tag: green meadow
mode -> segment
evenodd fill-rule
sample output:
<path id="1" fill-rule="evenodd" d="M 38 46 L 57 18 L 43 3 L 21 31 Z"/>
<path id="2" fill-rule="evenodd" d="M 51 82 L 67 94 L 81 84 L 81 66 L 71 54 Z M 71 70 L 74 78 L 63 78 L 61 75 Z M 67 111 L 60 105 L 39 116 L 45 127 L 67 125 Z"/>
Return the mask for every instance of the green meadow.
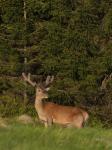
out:
<path id="1" fill-rule="evenodd" d="M 112 150 L 112 129 L 92 128 L 88 127 L 81 129 L 69 128 L 65 128 L 54 126 L 48 128 L 44 128 L 44 126 L 40 125 L 25 125 L 18 123 L 13 123 L 13 124 L 6 128 L 0 128 L 0 150 Z"/>

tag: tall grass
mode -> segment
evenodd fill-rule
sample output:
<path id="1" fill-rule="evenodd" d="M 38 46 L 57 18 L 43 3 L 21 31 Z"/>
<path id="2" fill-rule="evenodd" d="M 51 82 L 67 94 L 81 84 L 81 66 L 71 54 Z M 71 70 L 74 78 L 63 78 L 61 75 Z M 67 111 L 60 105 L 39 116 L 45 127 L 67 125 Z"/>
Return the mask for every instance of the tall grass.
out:
<path id="1" fill-rule="evenodd" d="M 12 125 L 8 128 L 4 129 L 5 128 L 0 128 L 0 150 L 112 150 L 112 131 L 110 128 L 109 130 L 103 129 L 97 128 L 99 129 L 94 128 L 74 129 L 75 128 L 70 129 L 58 127 L 54 127 L 47 128 L 47 129 L 40 125 L 36 126 L 37 125 L 25 125 L 17 124 L 17 123 Z"/>

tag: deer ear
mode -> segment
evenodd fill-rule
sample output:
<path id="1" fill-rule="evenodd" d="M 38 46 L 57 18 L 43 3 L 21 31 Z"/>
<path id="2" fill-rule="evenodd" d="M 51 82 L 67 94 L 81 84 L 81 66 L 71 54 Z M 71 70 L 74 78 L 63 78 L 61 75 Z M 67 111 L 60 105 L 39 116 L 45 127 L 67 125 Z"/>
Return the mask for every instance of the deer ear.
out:
<path id="1" fill-rule="evenodd" d="M 49 87 L 44 90 L 48 91 L 50 90 L 50 87 Z"/>

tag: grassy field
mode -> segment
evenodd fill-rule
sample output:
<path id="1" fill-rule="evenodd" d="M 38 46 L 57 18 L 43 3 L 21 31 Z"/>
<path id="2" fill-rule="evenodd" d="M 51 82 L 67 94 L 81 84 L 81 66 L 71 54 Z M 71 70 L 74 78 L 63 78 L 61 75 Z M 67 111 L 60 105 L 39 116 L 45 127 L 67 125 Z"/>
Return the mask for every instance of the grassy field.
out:
<path id="1" fill-rule="evenodd" d="M 110 129 L 106 130 L 106 129 L 87 128 L 81 129 L 70 129 L 58 127 L 54 127 L 47 128 L 47 129 L 40 125 L 24 125 L 15 123 L 15 124 L 10 125 L 8 128 L 0 128 L 0 150 L 112 150 L 112 130 Z"/>

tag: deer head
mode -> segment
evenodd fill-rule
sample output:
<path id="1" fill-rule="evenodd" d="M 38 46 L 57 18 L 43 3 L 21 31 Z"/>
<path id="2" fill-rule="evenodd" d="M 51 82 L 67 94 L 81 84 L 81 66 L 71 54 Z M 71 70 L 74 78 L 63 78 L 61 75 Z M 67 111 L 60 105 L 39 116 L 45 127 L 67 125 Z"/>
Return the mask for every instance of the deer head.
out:
<path id="1" fill-rule="evenodd" d="M 53 82 L 54 78 L 54 76 L 47 76 L 46 80 L 42 83 L 43 82 L 39 83 L 35 82 L 31 80 L 31 75 L 29 72 L 27 76 L 25 73 L 22 73 L 22 75 L 25 81 L 27 82 L 36 89 L 36 97 L 38 97 L 42 100 L 44 98 L 48 98 L 48 94 L 46 93 L 49 91 L 51 83 Z"/>

